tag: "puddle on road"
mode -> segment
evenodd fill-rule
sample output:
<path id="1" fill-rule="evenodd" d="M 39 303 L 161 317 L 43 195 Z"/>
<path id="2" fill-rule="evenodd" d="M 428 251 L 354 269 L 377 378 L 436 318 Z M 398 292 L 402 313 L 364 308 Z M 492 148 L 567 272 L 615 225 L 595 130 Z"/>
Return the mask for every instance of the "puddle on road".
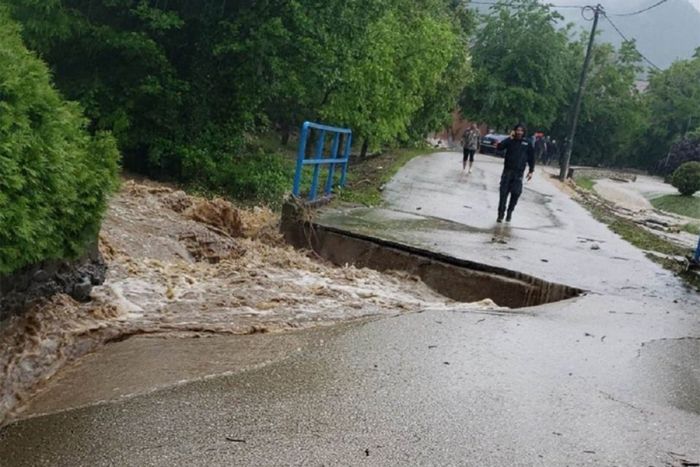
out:
<path id="1" fill-rule="evenodd" d="M 328 339 L 343 332 L 354 324 L 348 324 L 326 329 L 317 328 L 281 334 L 261 334 L 242 336 L 210 335 L 199 338 L 182 338 L 151 336 L 136 336 L 125 341 L 115 342 L 80 359 L 79 364 L 68 366 L 55 377 L 47 388 L 35 395 L 17 416 L 22 419 L 68 410 L 109 401 L 121 400 L 174 386 L 212 377 L 228 375 L 257 368 L 285 358 L 299 351 L 318 346 L 323 346 Z"/>

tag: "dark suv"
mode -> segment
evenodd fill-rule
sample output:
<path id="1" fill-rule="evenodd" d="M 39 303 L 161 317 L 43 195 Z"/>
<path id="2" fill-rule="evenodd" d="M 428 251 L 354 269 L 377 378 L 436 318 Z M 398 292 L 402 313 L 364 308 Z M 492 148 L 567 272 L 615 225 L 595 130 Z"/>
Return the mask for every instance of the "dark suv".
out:
<path id="1" fill-rule="evenodd" d="M 503 157 L 505 151 L 497 149 L 497 144 L 499 143 L 508 137 L 508 135 L 489 133 L 482 137 L 481 142 L 481 147 L 480 152 L 483 154 L 492 154 Z"/>

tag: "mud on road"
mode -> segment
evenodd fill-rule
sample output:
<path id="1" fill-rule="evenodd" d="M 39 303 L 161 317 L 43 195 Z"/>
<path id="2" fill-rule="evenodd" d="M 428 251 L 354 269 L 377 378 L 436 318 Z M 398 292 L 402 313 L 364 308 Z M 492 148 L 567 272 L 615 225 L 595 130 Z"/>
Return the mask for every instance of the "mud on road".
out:
<path id="1" fill-rule="evenodd" d="M 278 234 L 278 217 L 267 208 L 241 209 L 222 199 L 209 200 L 192 196 L 162 185 L 127 181 L 111 202 L 100 237 L 100 248 L 109 266 L 106 283 L 92 291 L 92 302 L 80 304 L 65 296 L 57 296 L 20 317 L 12 319 L 0 332 L 0 342 L 4 343 L 0 352 L 0 422 L 17 409 L 47 380 L 64 366 L 104 344 L 134 335 L 153 334 L 164 335 L 243 334 L 280 331 L 328 324 L 371 316 L 457 306 L 415 278 L 398 272 L 381 273 L 351 266 L 336 267 L 286 246 Z"/>

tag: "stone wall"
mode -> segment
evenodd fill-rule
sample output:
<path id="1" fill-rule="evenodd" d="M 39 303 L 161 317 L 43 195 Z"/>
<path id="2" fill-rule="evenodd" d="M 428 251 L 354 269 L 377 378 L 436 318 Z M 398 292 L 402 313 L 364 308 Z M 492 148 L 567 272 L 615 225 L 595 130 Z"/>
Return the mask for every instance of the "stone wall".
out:
<path id="1" fill-rule="evenodd" d="M 59 293 L 65 293 L 80 301 L 85 301 L 89 300 L 91 290 L 94 285 L 99 285 L 105 281 L 106 265 L 95 243 L 82 257 L 76 260 L 49 260 L 26 267 L 9 275 L 0 276 L 0 322 L 16 314 L 20 313 L 35 301 Z"/>

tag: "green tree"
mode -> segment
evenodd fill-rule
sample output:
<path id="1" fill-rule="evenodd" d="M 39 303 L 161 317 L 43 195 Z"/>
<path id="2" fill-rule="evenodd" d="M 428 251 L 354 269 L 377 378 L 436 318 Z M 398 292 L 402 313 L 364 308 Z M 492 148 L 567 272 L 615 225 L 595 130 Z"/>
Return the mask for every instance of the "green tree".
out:
<path id="1" fill-rule="evenodd" d="M 618 51 L 610 44 L 605 43 L 595 46 L 583 100 L 577 133 L 572 155 L 575 163 L 591 165 L 616 166 L 647 166 L 651 161 L 647 152 L 638 150 L 648 127 L 648 119 L 647 108 L 642 96 L 636 87 L 636 77 L 642 73 L 641 58 L 633 42 L 625 42 Z M 568 122 L 568 106 L 560 120 Z"/>
<path id="2" fill-rule="evenodd" d="M 0 0 L 8 5 L 15 17 L 22 22 L 27 42 L 51 64 L 59 87 L 67 96 L 84 104 L 93 130 L 112 129 L 123 152 L 126 167 L 142 172 L 238 193 L 229 177 L 245 178 L 256 172 L 248 159 L 251 136 L 261 128 L 280 127 L 283 140 L 304 120 L 319 120 L 353 128 L 357 141 L 371 141 L 374 147 L 416 137 L 442 122 L 453 108 L 455 90 L 462 87 L 469 74 L 465 48 L 470 16 L 456 0 L 262 0 L 253 2 L 240 0 L 172 0 L 155 2 L 144 0 Z"/>
<path id="3" fill-rule="evenodd" d="M 648 151 L 653 158 L 657 160 L 665 157 L 671 145 L 685 135 L 700 128 L 700 47 L 692 59 L 678 61 L 672 64 L 668 69 L 661 71 L 652 71 L 646 96 L 648 103 L 651 121 L 647 143 Z"/>
<path id="4" fill-rule="evenodd" d="M 405 0 L 393 0 L 394 7 L 369 22 L 364 38 L 356 44 L 356 51 L 344 80 L 330 98 L 321 113 L 321 117 L 342 122 L 354 129 L 365 142 L 370 141 L 375 147 L 399 139 L 408 140 L 412 130 L 419 134 L 440 126 L 454 107 L 456 91 L 465 84 L 469 76 L 466 43 L 467 32 L 459 15 L 455 15 L 453 6 L 440 0 L 417 2 Z"/>
<path id="5" fill-rule="evenodd" d="M 570 56 L 569 28 L 558 28 L 561 16 L 547 5 L 534 0 L 517 0 L 512 2 L 500 1 L 492 7 L 484 18 L 472 48 L 474 79 L 465 89 L 461 101 L 462 112 L 469 119 L 486 122 L 494 128 L 505 129 L 520 121 L 533 128 L 548 128 L 555 119 L 570 93 L 574 72 L 569 64 Z"/>

